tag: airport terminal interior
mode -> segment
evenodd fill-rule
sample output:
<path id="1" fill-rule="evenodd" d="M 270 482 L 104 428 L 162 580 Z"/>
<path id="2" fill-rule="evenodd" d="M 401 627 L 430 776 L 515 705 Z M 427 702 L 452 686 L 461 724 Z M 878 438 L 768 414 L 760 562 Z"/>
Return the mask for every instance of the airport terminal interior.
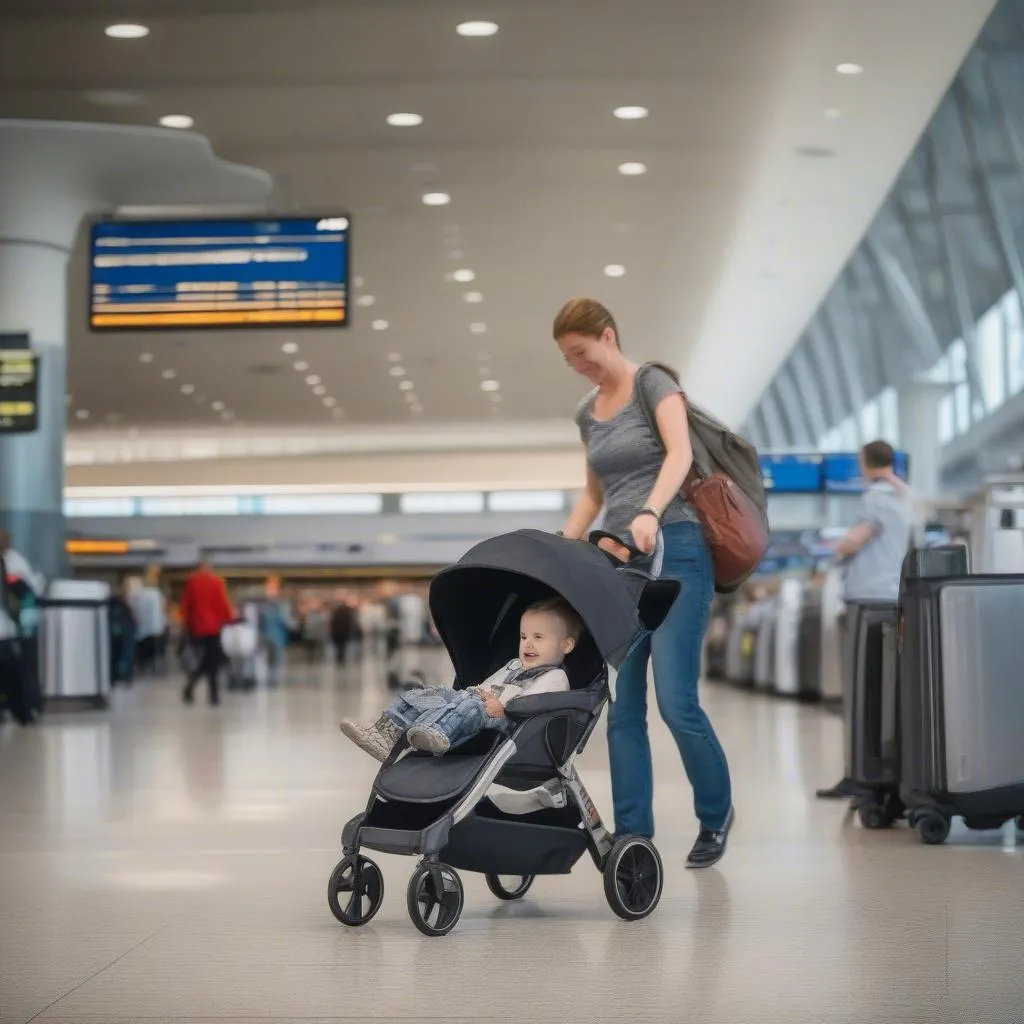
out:
<path id="1" fill-rule="evenodd" d="M 1023 1024 L 1024 669 L 1024 0 L 0 0 L 0 1023 L 403 1021 Z M 585 296 L 613 319 L 563 320 L 558 311 Z M 713 784 L 724 772 L 691 686 L 727 760 L 731 797 Z M 657 417 L 647 420 L 651 374 L 660 374 Z M 653 836 L 639 811 L 653 782 Z M 653 647 L 647 689 L 636 658 Z M 699 483 L 678 496 L 691 463 Z"/>

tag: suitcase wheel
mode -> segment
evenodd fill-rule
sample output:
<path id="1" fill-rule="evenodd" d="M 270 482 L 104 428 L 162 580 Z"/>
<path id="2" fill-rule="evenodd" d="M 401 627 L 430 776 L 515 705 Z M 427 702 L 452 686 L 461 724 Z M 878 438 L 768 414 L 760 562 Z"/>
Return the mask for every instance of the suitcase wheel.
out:
<path id="1" fill-rule="evenodd" d="M 917 817 L 916 825 L 920 837 L 923 843 L 930 845 L 940 845 L 945 842 L 949 835 L 951 823 L 950 819 L 940 812 L 934 810 L 922 811 Z"/>

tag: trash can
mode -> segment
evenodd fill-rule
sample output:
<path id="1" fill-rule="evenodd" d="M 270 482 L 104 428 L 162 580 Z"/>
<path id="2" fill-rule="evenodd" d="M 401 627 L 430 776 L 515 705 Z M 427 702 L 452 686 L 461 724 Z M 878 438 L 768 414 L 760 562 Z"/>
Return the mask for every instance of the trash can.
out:
<path id="1" fill-rule="evenodd" d="M 99 581 L 77 580 L 54 580 L 49 585 L 43 598 L 39 602 L 40 612 L 38 642 L 40 678 L 44 697 L 48 703 L 73 703 L 100 708 L 108 707 L 110 685 L 110 644 L 108 618 L 109 586 Z"/>

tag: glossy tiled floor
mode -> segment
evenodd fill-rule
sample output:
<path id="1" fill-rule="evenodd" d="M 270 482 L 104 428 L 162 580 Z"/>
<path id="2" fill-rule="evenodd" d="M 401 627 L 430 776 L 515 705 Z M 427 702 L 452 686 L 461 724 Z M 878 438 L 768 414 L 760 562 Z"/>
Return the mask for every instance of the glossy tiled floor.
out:
<path id="1" fill-rule="evenodd" d="M 380 856 L 387 887 L 384 909 L 370 926 L 352 931 L 334 922 L 325 903 L 326 878 L 338 857 L 339 826 L 365 802 L 373 764 L 336 731 L 341 714 L 374 714 L 384 698 L 376 665 L 303 670 L 282 690 L 228 696 L 222 708 L 182 707 L 175 683 L 146 683 L 116 694 L 111 713 L 52 716 L 35 729 L 0 728 L 0 1022 L 307 1021 L 636 1021 L 771 1022 L 1007 1022 L 1024 1020 L 1022 921 L 1024 854 L 1013 834 L 955 835 L 944 848 L 925 848 L 904 828 L 868 834 L 846 817 L 844 806 L 815 802 L 810 793 L 839 774 L 840 722 L 819 710 L 708 686 L 705 700 L 733 762 L 738 818 L 728 854 L 717 871 L 686 872 L 682 862 L 695 830 L 687 785 L 664 727 L 656 725 L 658 843 L 668 871 L 665 894 L 657 913 L 639 925 L 620 922 L 606 906 L 599 876 L 586 857 L 568 877 L 540 879 L 522 904 L 499 905 L 476 876 L 466 876 L 467 907 L 459 927 L 447 939 L 422 938 L 407 918 L 404 892 L 413 861 Z M 603 813 L 609 813 L 609 783 L 603 731 L 594 737 L 580 767 Z"/>

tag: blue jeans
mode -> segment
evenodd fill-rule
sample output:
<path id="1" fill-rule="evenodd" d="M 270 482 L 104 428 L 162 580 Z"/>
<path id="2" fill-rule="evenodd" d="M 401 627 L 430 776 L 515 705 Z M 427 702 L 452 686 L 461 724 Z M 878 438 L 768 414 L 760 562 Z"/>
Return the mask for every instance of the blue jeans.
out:
<path id="1" fill-rule="evenodd" d="M 731 781 L 726 757 L 709 720 L 699 703 L 698 690 L 704 641 L 714 589 L 713 566 L 701 525 L 690 522 L 667 524 L 663 529 L 665 548 L 662 577 L 679 580 L 682 588 L 664 623 L 640 642 L 620 667 L 608 719 L 608 737 L 616 832 L 654 836 L 653 801 L 653 770 L 647 723 L 647 670 L 649 660 L 653 660 L 654 686 L 659 710 L 677 745 L 693 791 L 695 814 L 704 828 L 718 830 L 724 825 L 731 805 Z"/>
<path id="2" fill-rule="evenodd" d="M 457 691 L 444 687 L 427 687 L 406 691 L 393 702 L 386 712 L 391 721 L 404 730 L 414 725 L 437 729 L 447 736 L 452 747 L 484 729 L 492 729 L 506 734 L 512 731 L 508 718 L 492 718 L 487 714 L 483 701 L 475 691 Z"/>

